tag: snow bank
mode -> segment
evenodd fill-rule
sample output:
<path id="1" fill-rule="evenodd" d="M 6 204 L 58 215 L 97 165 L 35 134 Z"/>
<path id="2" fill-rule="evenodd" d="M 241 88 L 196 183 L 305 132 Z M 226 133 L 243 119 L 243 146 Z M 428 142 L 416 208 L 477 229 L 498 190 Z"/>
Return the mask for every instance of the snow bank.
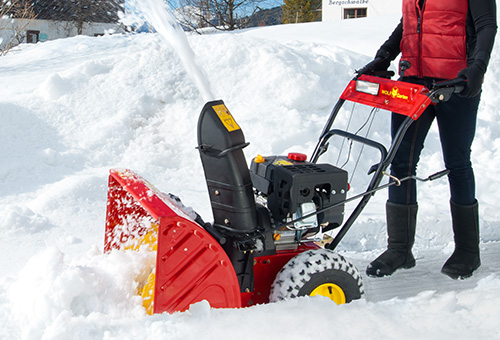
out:
<path id="1" fill-rule="evenodd" d="M 498 305 L 500 301 L 500 280 L 494 273 L 480 281 L 475 289 L 460 292 L 452 291 L 442 294 L 427 290 L 407 299 L 393 299 L 376 303 L 359 300 L 347 305 L 338 306 L 323 298 L 305 298 L 235 310 L 229 309 L 223 310 L 211 309 L 207 302 L 201 302 L 192 306 L 188 311 L 181 313 L 146 316 L 139 297 L 135 295 L 136 285 L 134 279 L 142 270 L 144 262 L 129 254 L 116 252 L 104 257 L 96 251 L 75 263 L 68 263 L 60 251 L 51 247 L 32 259 L 21 272 L 10 293 L 13 300 L 12 317 L 21 326 L 18 334 L 24 339 L 183 339 L 233 339 L 236 335 L 242 339 L 268 338 L 309 339 L 328 338 L 399 339 L 403 338 L 420 339 L 469 339 L 473 337 L 481 339 L 494 339 L 500 336 L 498 328 Z M 297 327 L 297 322 L 304 326 Z"/>

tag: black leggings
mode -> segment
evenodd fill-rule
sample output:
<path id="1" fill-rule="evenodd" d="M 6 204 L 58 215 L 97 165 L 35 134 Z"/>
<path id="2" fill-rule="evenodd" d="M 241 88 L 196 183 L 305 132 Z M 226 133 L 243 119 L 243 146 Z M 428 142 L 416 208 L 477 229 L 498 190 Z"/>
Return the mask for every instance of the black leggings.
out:
<path id="1" fill-rule="evenodd" d="M 480 95 L 473 98 L 464 98 L 453 94 L 449 101 L 430 106 L 410 127 L 406 133 L 391 165 L 391 173 L 398 178 L 402 178 L 416 174 L 416 170 L 425 139 L 433 121 L 436 117 L 438 125 L 445 166 L 450 172 L 448 176 L 450 188 L 451 200 L 459 205 L 469 205 L 475 203 L 475 181 L 471 161 L 471 147 L 476 129 L 477 111 L 480 99 Z M 401 186 L 390 186 L 389 191 L 389 201 L 398 204 L 417 204 L 417 192 L 415 179 L 404 182 Z M 392 132 L 393 136 L 405 118 L 400 114 L 392 113 Z"/>

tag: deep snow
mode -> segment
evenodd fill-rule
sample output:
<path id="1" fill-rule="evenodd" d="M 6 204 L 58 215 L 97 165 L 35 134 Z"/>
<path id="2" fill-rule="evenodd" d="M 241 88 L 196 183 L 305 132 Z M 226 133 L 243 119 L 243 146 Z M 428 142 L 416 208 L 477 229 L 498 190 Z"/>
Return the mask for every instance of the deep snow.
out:
<path id="1" fill-rule="evenodd" d="M 158 34 L 71 38 L 24 46 L 0 59 L 0 232 L 2 236 L 0 255 L 0 339 L 254 339 L 339 339 L 444 339 L 500 339 L 500 284 L 498 259 L 500 252 L 500 212 L 496 205 L 500 183 L 496 170 L 500 163 L 499 112 L 500 46 L 496 45 L 485 82 L 473 155 L 481 214 L 483 265 L 472 279 L 453 282 L 438 271 L 453 249 L 446 180 L 419 185 L 420 210 L 416 244 L 417 267 L 380 280 L 365 278 L 366 299 L 340 306 L 320 298 L 308 298 L 236 310 L 213 310 L 203 301 L 184 313 L 147 316 L 135 291 L 136 280 L 148 258 L 125 253 L 102 254 L 108 169 L 117 167 L 133 169 L 163 191 L 175 193 L 209 221 L 211 214 L 196 143 L 196 120 L 205 100 L 172 47 Z M 251 144 L 244 150 L 248 159 L 259 154 L 281 154 L 292 150 L 311 154 L 328 114 L 355 70 L 369 61 L 400 19 L 392 16 L 327 23 L 287 25 L 188 37 L 199 68 L 206 77 L 212 94 L 224 100 Z M 385 192 L 378 193 L 337 249 L 356 263 L 361 271 L 385 247 L 384 214 Z M 443 169 L 437 132 L 434 127 L 429 136 L 418 172 L 422 177 Z M 354 192 L 362 192 L 366 183 L 365 168 L 376 162 L 376 157 L 365 151 L 351 184 Z M 388 144 L 388 112 L 378 112 L 370 136 Z M 361 127 L 367 116 L 367 110 L 357 107 L 354 124 Z M 337 146 L 323 159 L 335 163 Z M 351 107 L 347 107 L 338 123 L 345 124 Z"/>

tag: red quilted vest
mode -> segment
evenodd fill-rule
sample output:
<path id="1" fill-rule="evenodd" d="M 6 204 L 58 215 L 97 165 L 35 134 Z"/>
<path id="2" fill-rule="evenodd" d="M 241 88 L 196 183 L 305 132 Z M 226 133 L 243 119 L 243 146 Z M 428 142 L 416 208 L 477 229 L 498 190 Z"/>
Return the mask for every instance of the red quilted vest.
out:
<path id="1" fill-rule="evenodd" d="M 456 78 L 458 72 L 467 66 L 466 35 L 466 20 L 468 9 L 468 0 L 426 0 L 422 9 L 419 5 L 419 0 L 403 0 L 403 36 L 401 43 L 402 60 L 408 60 L 412 66 L 404 72 L 405 76 L 430 77 L 446 79 Z"/>

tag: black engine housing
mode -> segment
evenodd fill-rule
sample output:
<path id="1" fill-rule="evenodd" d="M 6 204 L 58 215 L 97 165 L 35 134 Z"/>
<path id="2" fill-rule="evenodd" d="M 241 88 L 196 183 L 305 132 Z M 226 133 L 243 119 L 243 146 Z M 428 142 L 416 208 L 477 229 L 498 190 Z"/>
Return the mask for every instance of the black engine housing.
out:
<path id="1" fill-rule="evenodd" d="M 290 154 L 286 156 L 260 156 L 253 159 L 250 168 L 250 174 L 254 188 L 266 196 L 267 200 L 267 206 L 273 216 L 274 222 L 283 226 L 299 208 L 302 203 L 314 202 L 317 210 L 327 208 L 337 203 L 345 201 L 348 188 L 348 175 L 346 171 L 329 164 L 316 164 L 305 161 L 301 154 Z M 344 204 L 339 204 L 318 214 L 318 223 L 324 226 L 329 230 L 337 227 L 342 224 L 344 213 Z"/>

